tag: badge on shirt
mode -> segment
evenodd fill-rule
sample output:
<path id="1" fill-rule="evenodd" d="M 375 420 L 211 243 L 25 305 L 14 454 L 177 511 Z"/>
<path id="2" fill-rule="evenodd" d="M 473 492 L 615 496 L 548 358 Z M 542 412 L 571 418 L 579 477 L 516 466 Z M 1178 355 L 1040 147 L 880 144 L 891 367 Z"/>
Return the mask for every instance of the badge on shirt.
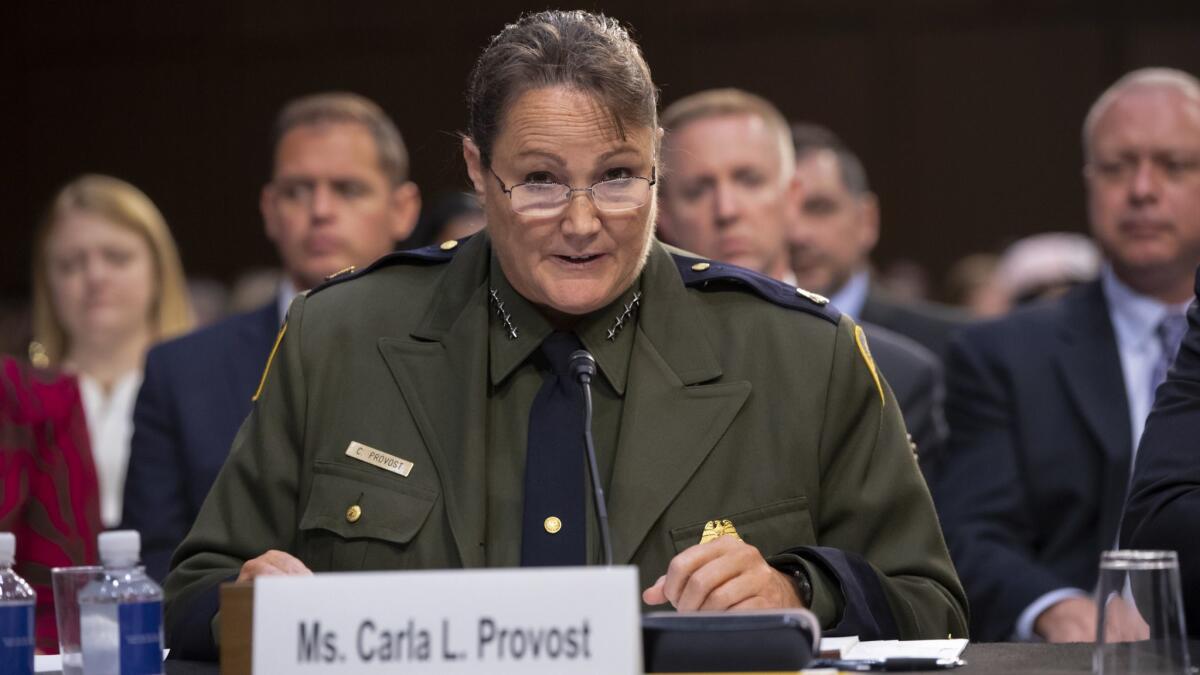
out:
<path id="1" fill-rule="evenodd" d="M 409 461 L 352 440 L 347 448 L 345 454 L 350 457 L 405 477 L 409 476 L 414 464 Z"/>
<path id="2" fill-rule="evenodd" d="M 705 526 L 699 543 L 702 544 L 709 542 L 724 536 L 731 536 L 740 540 L 741 538 L 732 522 L 727 519 L 708 521 Z"/>

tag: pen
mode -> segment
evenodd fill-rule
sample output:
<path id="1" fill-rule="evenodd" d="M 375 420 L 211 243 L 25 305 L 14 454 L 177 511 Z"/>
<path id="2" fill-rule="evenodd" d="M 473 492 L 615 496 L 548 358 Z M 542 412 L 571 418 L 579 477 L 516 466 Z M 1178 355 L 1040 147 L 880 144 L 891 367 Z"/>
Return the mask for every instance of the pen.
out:
<path id="1" fill-rule="evenodd" d="M 874 672 L 878 671 L 899 672 L 906 672 L 947 669 L 956 667 L 966 664 L 961 659 L 950 658 L 894 657 L 885 659 L 819 659 L 806 666 L 810 668 L 828 668 L 852 672 Z"/>

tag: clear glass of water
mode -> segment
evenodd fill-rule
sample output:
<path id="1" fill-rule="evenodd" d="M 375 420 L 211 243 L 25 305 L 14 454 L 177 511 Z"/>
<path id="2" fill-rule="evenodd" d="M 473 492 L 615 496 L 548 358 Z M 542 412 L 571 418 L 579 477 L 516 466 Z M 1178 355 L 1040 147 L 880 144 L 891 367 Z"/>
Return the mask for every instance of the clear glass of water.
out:
<path id="1" fill-rule="evenodd" d="M 1097 638 L 1093 659 L 1093 672 L 1101 675 L 1147 674 L 1166 674 L 1185 675 L 1190 672 L 1177 554 L 1173 551 L 1118 550 L 1102 552 L 1096 595 L 1098 609 Z"/>
<path id="2" fill-rule="evenodd" d="M 78 566 L 52 568 L 52 583 L 57 627 L 63 675 L 82 675 L 82 668 L 79 593 L 87 584 L 103 576 L 103 568 L 99 566 Z"/>

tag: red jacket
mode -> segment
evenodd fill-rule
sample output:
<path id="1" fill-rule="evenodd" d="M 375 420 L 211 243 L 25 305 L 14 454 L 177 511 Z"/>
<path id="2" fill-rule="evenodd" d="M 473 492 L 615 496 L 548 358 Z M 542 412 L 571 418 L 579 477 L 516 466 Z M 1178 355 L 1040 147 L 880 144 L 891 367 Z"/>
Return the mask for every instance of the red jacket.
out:
<path id="1" fill-rule="evenodd" d="M 56 654 L 58 647 L 51 581 L 51 567 L 92 564 L 97 560 L 96 535 L 101 531 L 97 477 L 77 383 L 75 378 L 30 367 L 13 358 L 0 356 L 0 531 L 13 532 L 16 538 L 16 571 L 34 587 L 38 597 L 36 615 L 37 649 Z"/>

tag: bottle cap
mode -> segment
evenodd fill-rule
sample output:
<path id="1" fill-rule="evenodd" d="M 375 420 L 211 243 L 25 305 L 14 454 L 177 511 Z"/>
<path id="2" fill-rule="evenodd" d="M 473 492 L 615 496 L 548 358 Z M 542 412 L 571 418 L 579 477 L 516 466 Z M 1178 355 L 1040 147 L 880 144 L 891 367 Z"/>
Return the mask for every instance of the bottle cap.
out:
<path id="1" fill-rule="evenodd" d="M 12 565 L 14 560 L 16 543 L 14 534 L 7 532 L 0 532 L 0 566 L 7 567 Z"/>
<path id="2" fill-rule="evenodd" d="M 98 537 L 98 544 L 99 554 L 102 564 L 106 566 L 124 566 L 136 564 L 139 558 L 140 550 L 140 533 L 135 530 L 118 530 L 100 533 Z"/>

